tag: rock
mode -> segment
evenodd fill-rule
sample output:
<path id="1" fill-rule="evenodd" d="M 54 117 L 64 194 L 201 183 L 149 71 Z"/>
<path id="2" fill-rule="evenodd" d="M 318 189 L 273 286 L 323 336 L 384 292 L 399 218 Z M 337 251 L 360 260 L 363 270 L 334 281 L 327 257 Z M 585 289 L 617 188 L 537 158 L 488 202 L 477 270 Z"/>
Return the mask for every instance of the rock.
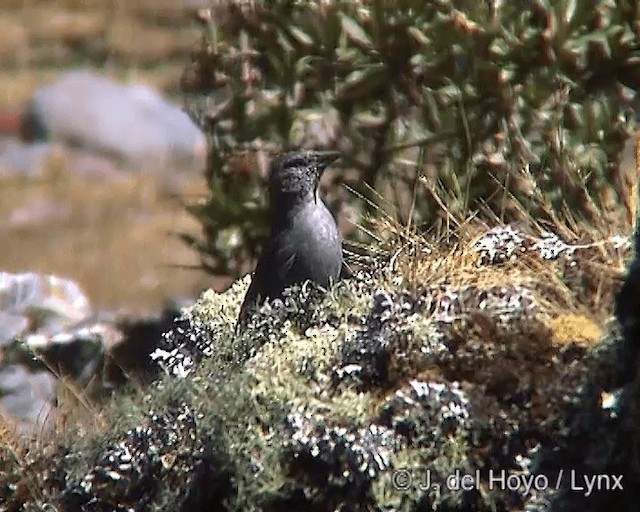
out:
<path id="1" fill-rule="evenodd" d="M 101 354 L 100 347 L 90 346 L 85 342 L 73 345 L 70 350 L 64 351 L 64 345 L 44 342 L 55 338 L 60 331 L 86 318 L 91 312 L 89 301 L 75 282 L 52 275 L 42 275 L 30 272 L 18 274 L 0 272 L 0 391 L 1 415 L 15 425 L 17 433 L 26 434 L 36 427 L 41 430 L 51 425 L 51 419 L 55 412 L 55 386 L 56 378 L 49 369 L 63 370 L 74 369 L 88 381 L 97 365 L 95 361 Z"/>
<path id="2" fill-rule="evenodd" d="M 14 364 L 0 367 L 0 416 L 6 421 L 15 426 L 18 434 L 26 434 L 41 430 L 46 427 L 50 426 L 54 417 L 55 384 L 56 379 L 49 371 L 30 371 L 21 365 Z"/>
<path id="3" fill-rule="evenodd" d="M 15 274 L 0 271 L 0 311 L 25 317 L 31 327 L 35 327 L 40 334 L 53 334 L 74 323 L 86 318 L 91 312 L 89 301 L 76 282 L 53 275 L 42 275 L 31 272 Z"/>
<path id="4" fill-rule="evenodd" d="M 103 384 L 102 379 L 95 379 L 102 374 L 101 370 L 104 363 L 106 348 L 109 344 L 117 343 L 122 337 L 121 333 L 107 322 L 89 321 L 82 325 L 74 326 L 61 332 L 52 335 L 38 334 L 30 334 L 24 337 L 23 348 L 27 349 L 29 354 L 37 354 L 38 358 L 45 363 L 45 367 L 54 368 L 58 375 L 69 377 L 78 385 L 87 386 L 90 381 L 95 381 L 95 387 L 100 388 Z"/>
<path id="5" fill-rule="evenodd" d="M 181 315 L 181 308 L 192 304 L 192 300 L 176 300 L 167 301 L 161 313 L 139 318 L 119 318 L 113 325 L 122 333 L 117 343 L 113 343 L 107 346 L 109 356 L 105 362 L 103 375 L 106 382 L 112 385 L 125 384 L 131 374 L 136 375 L 138 379 L 145 382 L 158 374 L 158 365 L 154 363 L 150 355 L 162 342 L 164 333 L 174 327 L 176 318 Z"/>
<path id="6" fill-rule="evenodd" d="M 24 315 L 8 313 L 4 311 L 0 311 L 0 348 L 12 342 L 17 337 L 24 332 L 25 332 L 29 325 L 29 320 Z"/>
<path id="7" fill-rule="evenodd" d="M 99 384 L 110 388 L 116 381 L 121 383 L 125 380 L 122 372 L 134 372 L 138 375 L 156 372 L 157 365 L 152 364 L 149 354 L 159 345 L 163 333 L 171 328 L 185 301 L 169 302 L 160 314 L 139 318 L 131 318 L 121 314 L 93 313 L 87 298 L 75 282 L 52 275 L 0 273 L 0 347 L 4 347 L 11 360 L 31 364 L 34 354 L 62 374 L 75 380 L 77 384 L 84 385 L 97 374 L 105 375 L 105 380 Z"/>
<path id="8" fill-rule="evenodd" d="M 185 113 L 178 107 L 168 102 L 154 89 L 141 85 L 127 86 L 89 71 L 74 71 L 63 75 L 58 81 L 40 88 L 35 93 L 24 116 L 22 132 L 35 140 L 50 140 L 75 145 L 119 158 L 128 166 L 150 169 L 175 166 L 197 168 L 203 164 L 206 151 L 206 138 Z"/>
<path id="9" fill-rule="evenodd" d="M 69 148 L 56 143 L 48 142 L 24 142 L 14 138 L 8 138 L 0 142 L 0 178 L 21 176 L 31 178 L 41 178 L 54 173 L 64 171 L 83 178 L 114 181 L 126 178 L 113 160 L 101 155 L 94 154 L 87 150 Z"/>
<path id="10" fill-rule="evenodd" d="M 139 384 L 157 374 L 158 368 L 148 355 L 160 344 L 162 333 L 170 329 L 186 301 L 168 302 L 162 313 L 142 318 L 130 318 L 120 314 L 94 313 L 85 295 L 75 282 L 52 275 L 0 273 L 0 398 L 6 395 L 9 406 L 4 407 L 4 415 L 20 424 L 19 432 L 25 432 L 28 424 L 37 420 L 36 410 L 46 410 L 48 416 L 55 411 L 54 396 L 37 391 L 43 382 L 62 376 L 91 396 L 97 398 L 128 382 L 131 375 L 135 375 Z"/>

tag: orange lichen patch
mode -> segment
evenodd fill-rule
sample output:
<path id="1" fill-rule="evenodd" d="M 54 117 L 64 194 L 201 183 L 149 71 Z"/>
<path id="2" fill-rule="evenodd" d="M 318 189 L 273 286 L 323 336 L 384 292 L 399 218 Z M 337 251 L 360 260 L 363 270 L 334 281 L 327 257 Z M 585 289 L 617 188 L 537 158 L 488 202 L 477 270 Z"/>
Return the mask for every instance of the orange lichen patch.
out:
<path id="1" fill-rule="evenodd" d="M 552 319 L 550 323 L 550 327 L 552 334 L 552 339 L 553 343 L 562 345 L 571 343 L 590 344 L 596 343 L 601 339 L 602 331 L 600 327 L 591 319 L 582 315 L 577 315 L 570 314 L 566 315 L 560 315 Z"/>

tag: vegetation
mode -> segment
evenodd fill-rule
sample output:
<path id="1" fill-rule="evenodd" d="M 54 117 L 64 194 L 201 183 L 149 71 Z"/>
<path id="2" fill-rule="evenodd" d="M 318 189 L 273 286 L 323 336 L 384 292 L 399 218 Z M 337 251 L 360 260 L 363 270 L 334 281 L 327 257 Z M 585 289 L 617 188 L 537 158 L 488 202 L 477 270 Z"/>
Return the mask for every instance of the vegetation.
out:
<path id="1" fill-rule="evenodd" d="M 241 263 L 256 256 L 264 229 L 262 182 L 269 153 L 287 146 L 322 146 L 342 150 L 344 171 L 329 184 L 329 201 L 339 209 L 347 194 L 336 185 L 344 181 L 357 192 L 350 199 L 360 213 L 371 213 L 371 203 L 363 199 L 375 191 L 382 196 L 402 225 L 443 227 L 452 213 L 465 219 L 470 213 L 511 222 L 534 216 L 541 222 L 576 217 L 591 222 L 607 214 L 606 220 L 627 223 L 634 217 L 633 179 L 620 169 L 620 152 L 634 125 L 628 105 L 640 83 L 638 64 L 640 31 L 634 21 L 640 13 L 638 1 L 601 1 L 594 5 L 568 0 L 525 2 L 481 2 L 458 0 L 380 2 L 296 2 L 282 0 L 267 2 L 224 2 L 198 14 L 203 27 L 203 41 L 183 79 L 185 90 L 197 96 L 190 105 L 194 116 L 210 137 L 211 150 L 206 173 L 211 196 L 192 210 L 203 226 L 203 238 L 184 237 L 199 250 L 204 265 L 210 272 L 237 275 L 247 270 Z"/>
<path id="2" fill-rule="evenodd" d="M 324 294 L 314 287 L 294 287 L 281 304 L 268 304 L 256 315 L 248 333 L 234 335 L 235 318 L 249 279 L 238 281 L 225 293 L 206 292 L 166 336 L 159 352 L 171 373 L 148 387 L 121 393 L 91 423 L 66 426 L 53 442 L 26 448 L 0 431 L 0 498 L 10 509 L 267 510 L 365 508 L 384 510 L 507 510 L 543 506 L 554 498 L 560 509 L 585 509 L 581 494 L 524 496 L 516 492 L 430 495 L 399 492 L 392 469 L 430 467 L 437 479 L 454 472 L 506 468 L 527 476 L 541 470 L 554 475 L 572 463 L 580 470 L 629 476 L 626 494 L 599 493 L 591 510 L 629 507 L 637 484 L 637 401 L 637 343 L 623 339 L 615 322 L 608 322 L 629 249 L 617 240 L 583 239 L 579 246 L 499 224 L 492 232 L 464 221 L 473 215 L 485 221 L 527 221 L 569 236 L 574 218 L 594 223 L 603 218 L 629 224 L 634 215 L 634 182 L 619 166 L 620 151 L 633 123 L 626 109 L 636 83 L 639 27 L 631 23 L 640 14 L 637 2 L 601 2 L 586 9 L 577 2 L 478 3 L 470 1 L 309 3 L 279 1 L 223 3 L 199 13 L 204 39 L 182 81 L 194 116 L 210 136 L 207 201 L 190 209 L 203 226 L 203 238 L 183 237 L 200 251 L 204 266 L 214 273 L 240 274 L 257 253 L 265 226 L 263 182 L 270 153 L 290 145 L 331 147 L 343 151 L 344 170 L 325 185 L 335 206 L 351 200 L 365 225 L 375 207 L 372 232 L 407 242 L 388 251 L 389 257 Z M 414 231 L 445 227 L 450 220 L 456 225 L 457 246 L 435 243 L 432 235 Z M 356 191 L 351 198 L 338 185 L 344 182 Z"/>

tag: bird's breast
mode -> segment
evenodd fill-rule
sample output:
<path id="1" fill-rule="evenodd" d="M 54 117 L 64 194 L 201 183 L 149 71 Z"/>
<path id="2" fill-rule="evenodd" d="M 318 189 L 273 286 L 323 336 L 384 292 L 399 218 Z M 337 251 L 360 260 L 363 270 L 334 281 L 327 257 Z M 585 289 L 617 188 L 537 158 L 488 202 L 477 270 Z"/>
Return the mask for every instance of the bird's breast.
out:
<path id="1" fill-rule="evenodd" d="M 339 277 L 342 264 L 342 244 L 341 237 L 334 218 L 322 201 L 307 206 L 300 211 L 293 222 L 292 229 L 296 243 L 296 271 L 299 275 L 293 277 L 300 280 L 309 279 L 321 285 L 325 286 L 329 284 L 329 280 L 335 280 Z"/>

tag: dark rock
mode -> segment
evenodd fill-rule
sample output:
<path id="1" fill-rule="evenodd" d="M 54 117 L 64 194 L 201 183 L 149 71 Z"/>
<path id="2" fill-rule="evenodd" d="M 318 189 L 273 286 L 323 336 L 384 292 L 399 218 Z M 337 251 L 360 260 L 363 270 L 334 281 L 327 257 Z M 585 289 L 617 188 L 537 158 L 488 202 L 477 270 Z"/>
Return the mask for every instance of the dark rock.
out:
<path id="1" fill-rule="evenodd" d="M 181 484 L 172 490 L 172 510 L 205 510 L 188 508 L 197 495 L 198 504 L 208 503 L 211 510 L 222 509 L 222 497 L 229 492 L 230 483 L 228 474 L 215 459 L 214 447 L 207 444 L 206 440 L 198 436 L 195 412 L 184 405 L 175 405 L 162 413 L 150 413 L 145 425 L 129 430 L 116 442 L 102 450 L 96 463 L 78 482 L 69 482 L 61 491 L 61 501 L 67 505 L 67 510 L 149 510 L 150 504 L 157 497 L 162 486 L 162 479 L 157 478 L 159 473 L 172 480 L 180 480 Z"/>
<path id="2" fill-rule="evenodd" d="M 159 367 L 150 356 L 155 350 L 163 347 L 168 348 L 166 340 L 172 336 L 184 331 L 182 327 L 184 320 L 181 320 L 181 308 L 191 305 L 192 301 L 171 301 L 166 304 L 162 312 L 158 315 L 151 315 L 140 318 L 123 318 L 118 320 L 115 325 L 121 334 L 119 341 L 108 348 L 109 356 L 105 363 L 104 375 L 106 382 L 124 384 L 132 375 L 142 382 L 147 382 L 157 374 Z"/>
<path id="3" fill-rule="evenodd" d="M 390 373 L 391 354 L 401 343 L 406 345 L 408 341 L 404 335 L 407 330 L 402 328 L 408 317 L 417 311 L 417 301 L 406 295 L 398 297 L 383 290 L 377 290 L 373 296 L 373 304 L 370 316 L 366 319 L 364 328 L 352 339 L 347 339 L 342 348 L 341 360 L 334 377 L 337 383 L 347 378 L 359 383 L 359 387 L 366 389 L 376 386 L 387 386 L 391 378 Z"/>
<path id="4" fill-rule="evenodd" d="M 347 426 L 326 424 L 314 414 L 303 411 L 297 411 L 287 416 L 286 429 L 288 437 L 287 447 L 289 464 L 288 473 L 299 482 L 305 482 L 306 485 L 300 485 L 300 494 L 307 497 L 306 507 L 320 507 L 324 509 L 335 509 L 344 503 L 358 503 L 366 501 L 369 497 L 371 482 L 382 473 L 391 469 L 391 456 L 395 448 L 396 437 L 394 432 L 388 428 L 373 424 L 366 427 Z M 292 501 L 279 500 L 277 508 L 284 509 L 294 505 Z M 295 483 L 289 491 L 292 496 L 296 496 Z M 301 505 L 299 497 L 294 499 L 297 504 Z"/>

